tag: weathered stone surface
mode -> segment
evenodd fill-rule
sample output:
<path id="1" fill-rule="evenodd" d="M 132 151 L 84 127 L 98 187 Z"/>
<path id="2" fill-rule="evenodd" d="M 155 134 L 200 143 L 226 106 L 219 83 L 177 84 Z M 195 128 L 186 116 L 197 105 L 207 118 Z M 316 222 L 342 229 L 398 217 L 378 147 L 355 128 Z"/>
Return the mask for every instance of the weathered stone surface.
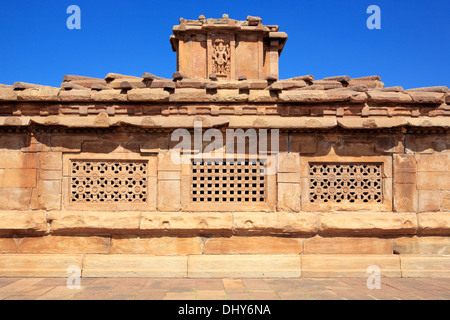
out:
<path id="1" fill-rule="evenodd" d="M 417 170 L 423 172 L 432 171 L 436 171 L 440 172 L 445 171 L 450 171 L 450 154 L 435 154 L 431 155 L 425 154 L 416 154 L 417 164 Z"/>
<path id="2" fill-rule="evenodd" d="M 410 95 L 404 93 L 398 92 L 393 92 L 374 90 L 369 90 L 367 93 L 369 97 L 370 100 L 376 102 L 386 102 L 405 103 L 412 102 L 412 99 Z"/>
<path id="3" fill-rule="evenodd" d="M 26 169 L 34 169 L 38 167 L 38 162 L 39 156 L 35 153 L 23 153 L 19 151 L 6 151 L 2 151 L 0 159 L 0 169 L 19 169 L 17 168 Z"/>
<path id="4" fill-rule="evenodd" d="M 31 88 L 20 91 L 16 91 L 17 95 L 17 100 L 22 101 L 34 101 L 39 102 L 44 101 L 51 101 L 55 102 L 59 100 L 58 97 L 60 90 L 59 88 L 45 87 L 38 87 L 36 88 Z"/>
<path id="5" fill-rule="evenodd" d="M 137 278 L 141 277 L 150 278 L 185 278 L 187 275 L 187 256 L 165 257 L 161 257 L 145 255 L 133 255 L 121 254 L 119 255 L 86 255 L 83 264 L 83 277 L 91 278 L 108 277 L 116 277 Z"/>
<path id="6" fill-rule="evenodd" d="M 395 183 L 393 189 L 394 195 L 393 200 L 394 212 L 417 212 L 419 204 L 418 192 L 417 187 L 415 183 Z M 408 175 L 411 173 L 405 173 Z"/>
<path id="7" fill-rule="evenodd" d="M 305 212 L 299 213 L 279 212 L 277 215 L 277 234 L 292 235 L 300 235 L 315 234 L 318 230 L 318 226 L 317 215 L 313 213 Z"/>
<path id="8" fill-rule="evenodd" d="M 234 236 L 230 238 L 217 237 L 206 240 L 205 245 L 204 254 L 209 255 L 218 255 L 222 254 L 226 255 L 241 254 L 299 254 L 302 252 L 303 238 L 264 237 L 244 237 Z"/>
<path id="9" fill-rule="evenodd" d="M 417 215 L 418 221 L 418 234 L 425 235 L 450 235 L 450 213 L 420 213 Z"/>
<path id="10" fill-rule="evenodd" d="M 201 238 L 197 237 L 118 237 L 113 237 L 111 241 L 111 254 L 143 254 L 161 256 L 175 256 L 197 254 L 202 254 L 203 248 L 203 242 Z"/>
<path id="11" fill-rule="evenodd" d="M 323 237 L 318 236 L 304 240 L 304 254 L 311 254 L 393 254 L 393 240 L 391 239 L 364 237 L 365 238 L 357 237 Z"/>
<path id="12" fill-rule="evenodd" d="M 12 87 L 0 87 L 0 101 L 16 101 L 17 99 L 17 95 L 16 91 L 14 91 Z"/>
<path id="13" fill-rule="evenodd" d="M 422 103 L 427 104 L 425 103 L 436 104 L 440 104 L 444 103 L 444 98 L 445 94 L 443 93 L 431 92 L 422 92 L 410 91 L 406 91 L 411 97 L 414 103 Z"/>
<path id="14" fill-rule="evenodd" d="M 30 208 L 32 194 L 33 188 L 0 188 L 0 199 L 3 199 L 0 203 L 0 210 L 26 210 Z"/>
<path id="15" fill-rule="evenodd" d="M 151 213 L 143 212 L 140 225 L 140 230 L 145 233 L 158 233 L 177 234 L 214 233 L 212 234 L 231 233 L 232 222 L 233 218 L 231 213 L 213 213 L 209 212 L 187 213 L 176 212 L 168 213 Z"/>
<path id="16" fill-rule="evenodd" d="M 128 91 L 127 96 L 128 94 L 128 100 L 131 101 L 168 101 L 170 96 L 169 92 L 168 92 L 163 89 L 153 89 L 147 88 L 145 89 L 135 89 Z"/>
<path id="17" fill-rule="evenodd" d="M 72 90 L 68 91 L 60 91 L 59 96 L 59 100 L 64 102 L 68 101 L 79 102 L 88 102 L 92 100 L 91 97 L 91 91 L 89 90 Z"/>
<path id="18" fill-rule="evenodd" d="M 20 239 L 18 246 L 18 253 L 25 254 L 91 254 L 95 253 L 100 254 L 108 254 L 110 245 L 110 237 L 88 236 L 45 236 L 43 237 L 29 237 Z"/>
<path id="19" fill-rule="evenodd" d="M 0 254 L 15 253 L 17 253 L 17 246 L 16 239 L 12 238 L 0 238 Z"/>
<path id="20" fill-rule="evenodd" d="M 10 234 L 39 233 L 43 233 L 47 231 L 47 223 L 46 216 L 45 212 L 41 211 L 20 212 L 18 211 L 0 211 L 0 221 L 2 222 L 0 225 L 0 234 Z"/>
<path id="21" fill-rule="evenodd" d="M 441 209 L 444 211 L 450 211 L 450 191 L 445 191 L 441 192 Z"/>
<path id="22" fill-rule="evenodd" d="M 206 90 L 196 89 L 187 89 L 181 88 L 176 90 L 174 94 L 170 95 L 169 101 L 174 102 L 243 102 L 247 101 L 247 94 L 240 94 L 237 89 L 220 89 L 214 94 L 209 94 L 204 91 Z"/>
<path id="23" fill-rule="evenodd" d="M 222 278 L 226 277 L 237 278 L 241 277 L 246 278 L 269 278 L 273 277 L 282 278 L 296 278 L 301 276 L 300 255 L 191 255 L 188 261 L 188 276 L 194 278 Z"/>
<path id="24" fill-rule="evenodd" d="M 419 171 L 417 175 L 417 185 L 419 190 L 450 190 L 450 171 L 445 171 L 421 172 Z"/>
<path id="25" fill-rule="evenodd" d="M 103 90 L 101 91 L 92 91 L 91 93 L 91 97 L 93 101 L 100 102 L 116 102 L 127 101 L 127 94 L 123 94 L 120 90 Z"/>
<path id="26" fill-rule="evenodd" d="M 139 230 L 140 212 L 115 212 L 112 214 L 111 212 L 87 211 L 54 211 L 47 214 L 50 225 L 50 229 L 52 233 L 86 234 L 117 233 L 125 233 Z"/>
<path id="27" fill-rule="evenodd" d="M 78 267 L 81 271 L 82 265 L 83 255 L 68 255 L 60 254 L 56 255 L 32 254 L 2 254 L 0 257 L 0 277 L 23 278 L 31 277 L 66 278 L 71 274 L 67 272 L 69 267 Z"/>
<path id="28" fill-rule="evenodd" d="M 301 203 L 300 198 L 301 194 L 300 189 L 300 183 L 283 183 L 279 182 L 278 185 L 278 198 L 277 207 L 279 211 L 294 212 L 299 212 L 301 208 Z M 294 179 L 296 178 L 299 182 L 300 178 L 299 174 L 294 174 L 294 175 Z M 293 175 L 292 173 L 284 173 L 285 177 L 288 175 L 291 176 Z M 283 173 L 279 173 L 279 175 L 283 175 Z"/>
<path id="29" fill-rule="evenodd" d="M 372 274 L 367 272 L 368 268 L 371 266 L 376 266 L 380 268 L 381 273 L 381 277 L 401 277 L 400 260 L 399 256 L 393 255 L 378 255 L 374 254 L 362 255 L 350 255 L 342 254 L 338 255 L 314 254 L 302 254 L 302 276 L 314 278 L 317 277 L 346 277 L 367 278 Z"/>
<path id="30" fill-rule="evenodd" d="M 413 237 L 405 237 L 399 238 L 394 240 L 394 249 L 396 253 L 403 255 L 403 254 L 428 255 L 450 255 L 450 237 L 434 237 L 430 236 L 426 237 L 419 237 L 415 236 Z"/>
<path id="31" fill-rule="evenodd" d="M 400 213 L 378 212 L 347 212 L 345 213 L 320 213 L 318 217 L 319 221 L 319 233 L 328 235 L 335 234 L 349 234 L 372 235 L 403 234 L 414 234 L 417 229 L 417 221 L 416 214 L 412 213 Z"/>
<path id="32" fill-rule="evenodd" d="M 440 191 L 438 190 L 420 190 L 418 191 L 419 195 L 419 212 L 433 212 L 440 211 Z"/>
<path id="33" fill-rule="evenodd" d="M 416 278 L 420 277 L 431 278 L 450 278 L 450 256 L 430 256 L 400 255 L 402 270 L 402 277 L 407 278 Z"/>
<path id="34" fill-rule="evenodd" d="M 0 169 L 0 188 L 31 188 L 35 187 L 37 182 L 36 178 L 37 174 L 37 169 Z"/>

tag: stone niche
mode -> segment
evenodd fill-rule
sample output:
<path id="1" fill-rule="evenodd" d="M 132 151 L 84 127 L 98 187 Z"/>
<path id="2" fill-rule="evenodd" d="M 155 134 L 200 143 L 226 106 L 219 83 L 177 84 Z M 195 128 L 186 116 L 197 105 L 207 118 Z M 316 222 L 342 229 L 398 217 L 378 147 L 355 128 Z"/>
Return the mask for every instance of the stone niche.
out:
<path id="1" fill-rule="evenodd" d="M 278 80 L 278 59 L 287 40 L 287 33 L 277 31 L 279 26 L 263 26 L 261 18 L 248 16 L 247 21 L 239 21 L 230 19 L 225 14 L 222 19 L 206 19 L 202 16 L 197 20 L 190 20 L 180 19 L 180 25 L 174 27 L 171 39 L 172 48 L 177 54 L 177 69 L 188 77 L 206 79 L 211 76 L 220 80 L 236 80 L 245 77 L 249 79 L 263 79 L 269 76 Z"/>

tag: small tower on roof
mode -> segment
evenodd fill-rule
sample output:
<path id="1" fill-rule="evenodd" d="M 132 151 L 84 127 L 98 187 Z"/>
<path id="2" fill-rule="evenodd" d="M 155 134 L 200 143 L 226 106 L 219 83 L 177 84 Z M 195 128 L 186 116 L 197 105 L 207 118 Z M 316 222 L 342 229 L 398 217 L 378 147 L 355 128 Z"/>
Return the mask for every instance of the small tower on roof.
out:
<path id="1" fill-rule="evenodd" d="M 239 21 L 231 19 L 226 14 L 220 19 L 207 19 L 201 15 L 198 20 L 190 20 L 180 19 L 180 25 L 174 26 L 171 41 L 173 51 L 177 53 L 177 70 L 189 78 L 202 78 L 206 79 L 211 76 L 220 80 L 236 80 L 242 76 L 248 79 L 262 79 L 269 77 L 279 79 L 278 60 L 287 40 L 287 34 L 279 31 L 279 27 L 274 25 L 262 25 L 262 18 L 249 16 L 246 21 Z"/>

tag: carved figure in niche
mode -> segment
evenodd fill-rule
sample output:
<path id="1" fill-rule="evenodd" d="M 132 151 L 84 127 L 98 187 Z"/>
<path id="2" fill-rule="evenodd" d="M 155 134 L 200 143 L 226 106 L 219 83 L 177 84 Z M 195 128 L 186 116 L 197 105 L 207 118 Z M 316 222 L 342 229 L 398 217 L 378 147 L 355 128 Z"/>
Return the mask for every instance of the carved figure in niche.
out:
<path id="1" fill-rule="evenodd" d="M 212 57 L 213 65 L 213 73 L 216 73 L 218 75 L 227 75 L 230 71 L 230 58 L 231 54 L 230 45 L 225 43 L 223 40 L 218 39 L 214 42 L 213 49 Z"/>

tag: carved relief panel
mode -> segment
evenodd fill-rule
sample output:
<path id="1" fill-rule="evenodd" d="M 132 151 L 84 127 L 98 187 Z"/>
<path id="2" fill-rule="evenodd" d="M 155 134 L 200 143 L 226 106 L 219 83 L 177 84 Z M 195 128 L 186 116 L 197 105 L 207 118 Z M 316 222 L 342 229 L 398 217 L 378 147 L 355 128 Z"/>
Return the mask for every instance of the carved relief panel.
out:
<path id="1" fill-rule="evenodd" d="M 235 44 L 234 34 L 208 34 L 208 74 L 214 73 L 219 79 L 228 80 L 232 79 L 234 77 L 233 72 L 234 72 L 233 63 L 233 56 Z"/>

